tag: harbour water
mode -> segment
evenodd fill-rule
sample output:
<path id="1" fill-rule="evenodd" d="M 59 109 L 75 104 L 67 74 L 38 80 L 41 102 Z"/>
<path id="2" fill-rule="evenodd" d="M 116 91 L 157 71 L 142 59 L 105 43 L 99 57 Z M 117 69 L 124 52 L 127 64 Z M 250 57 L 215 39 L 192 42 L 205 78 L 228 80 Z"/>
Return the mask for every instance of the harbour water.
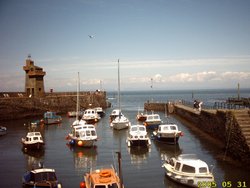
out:
<path id="1" fill-rule="evenodd" d="M 45 139 L 45 150 L 41 153 L 25 153 L 22 151 L 21 138 L 26 136 L 27 128 L 27 124 L 42 117 L 36 117 L 28 119 L 14 120 L 0 123 L 1 126 L 7 127 L 8 133 L 0 138 L 0 167 L 1 187 L 5 187 L 16 188 L 21 187 L 21 179 L 24 172 L 30 169 L 36 164 L 43 162 L 45 167 L 56 169 L 57 175 L 64 187 L 69 188 L 77 188 L 83 179 L 83 174 L 88 171 L 90 167 L 112 164 L 116 165 L 117 160 L 116 151 L 121 151 L 122 157 L 122 171 L 125 188 L 182 188 L 183 186 L 172 181 L 165 177 L 163 168 L 161 167 L 165 156 L 175 156 L 186 153 L 195 153 L 201 159 L 212 165 L 217 187 L 250 187 L 249 171 L 243 167 L 222 160 L 224 151 L 213 142 L 208 141 L 205 136 L 185 125 L 185 121 L 182 121 L 172 115 L 167 115 L 163 112 L 159 113 L 164 122 L 172 122 L 178 125 L 180 130 L 184 132 L 184 136 L 180 138 L 178 146 L 159 143 L 153 140 L 150 148 L 128 148 L 126 144 L 127 130 L 116 131 L 109 128 L 109 115 L 116 105 L 115 93 L 107 93 L 113 107 L 106 109 L 106 115 L 96 126 L 98 136 L 98 140 L 94 148 L 81 149 L 77 148 L 70 148 L 67 144 L 66 136 L 70 130 L 70 126 L 75 119 L 64 116 L 61 124 L 57 125 L 39 126 L 38 128 L 42 133 Z M 143 104 L 148 100 L 152 100 L 161 102 L 165 101 L 182 99 L 187 100 L 193 100 L 191 92 L 183 91 L 175 91 L 169 92 L 165 91 L 153 91 L 149 92 L 123 92 L 121 96 L 122 110 L 124 114 L 128 117 L 133 124 L 137 123 L 135 117 L 139 108 L 143 109 Z M 194 92 L 194 97 L 202 100 L 206 103 L 211 103 L 225 100 L 229 97 L 237 97 L 237 91 L 209 91 Z M 247 90 L 241 93 L 241 97 L 249 97 L 250 92 Z"/>

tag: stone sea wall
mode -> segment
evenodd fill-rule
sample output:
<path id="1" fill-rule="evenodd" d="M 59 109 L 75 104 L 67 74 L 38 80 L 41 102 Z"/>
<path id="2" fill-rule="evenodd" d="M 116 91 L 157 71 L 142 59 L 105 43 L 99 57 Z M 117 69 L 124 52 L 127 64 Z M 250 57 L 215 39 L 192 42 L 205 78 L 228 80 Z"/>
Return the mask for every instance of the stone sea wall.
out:
<path id="1" fill-rule="evenodd" d="M 244 162 L 244 164 L 250 164 L 250 152 L 249 147 L 246 141 L 246 138 L 243 133 L 238 121 L 237 122 L 235 111 L 233 110 L 201 110 L 201 112 L 194 111 L 193 109 L 182 105 L 175 105 L 175 113 L 179 116 L 185 119 L 204 132 L 208 134 L 216 139 L 225 146 L 223 152 L 225 156 L 229 156 L 234 159 L 238 161 Z"/>
<path id="2" fill-rule="evenodd" d="M 20 95 L 20 93 L 12 93 L 7 96 L 6 94 L 2 97 L 0 97 L 0 120 L 16 119 L 35 116 L 43 116 L 43 113 L 49 110 L 57 112 L 59 114 L 65 114 L 69 111 L 76 111 L 76 92 L 60 92 L 58 93 L 47 93 L 45 97 L 38 98 L 34 97 L 27 97 L 24 95 Z M 83 109 L 101 106 L 99 107 L 107 108 L 109 105 L 106 100 L 106 92 L 101 92 L 80 92 L 79 97 L 80 108 Z"/>

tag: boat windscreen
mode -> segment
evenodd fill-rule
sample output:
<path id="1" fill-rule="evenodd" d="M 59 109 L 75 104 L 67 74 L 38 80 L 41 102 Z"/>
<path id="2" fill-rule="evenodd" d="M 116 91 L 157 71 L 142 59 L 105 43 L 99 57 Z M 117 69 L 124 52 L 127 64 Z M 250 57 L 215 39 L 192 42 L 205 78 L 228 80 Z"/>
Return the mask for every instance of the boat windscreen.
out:
<path id="1" fill-rule="evenodd" d="M 56 181 L 57 178 L 56 177 L 55 173 L 51 172 L 41 172 L 43 173 L 39 173 L 35 174 L 35 180 L 36 182 L 41 181 L 45 181 L 43 180 L 50 181 Z"/>
<path id="2" fill-rule="evenodd" d="M 113 184 L 108 185 L 108 188 L 118 188 L 118 187 L 117 183 L 113 183 Z"/>

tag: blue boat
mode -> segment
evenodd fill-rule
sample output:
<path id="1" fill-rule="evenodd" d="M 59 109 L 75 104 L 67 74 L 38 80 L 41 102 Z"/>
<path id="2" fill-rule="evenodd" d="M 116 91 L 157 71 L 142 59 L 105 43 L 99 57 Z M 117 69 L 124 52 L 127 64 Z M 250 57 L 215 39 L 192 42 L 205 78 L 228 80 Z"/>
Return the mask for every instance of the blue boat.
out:
<path id="1" fill-rule="evenodd" d="M 22 187 L 25 188 L 35 188 L 33 187 L 40 188 L 62 188 L 62 187 L 61 183 L 58 182 L 56 174 L 54 169 L 46 168 L 38 168 L 40 169 L 35 169 L 27 172 L 25 173 L 22 179 Z"/>
<path id="2" fill-rule="evenodd" d="M 56 112 L 54 112 L 48 111 L 44 113 L 44 118 L 43 120 L 44 124 L 57 124 L 61 123 L 62 119 L 62 117 L 58 115 L 56 115 Z"/>
<path id="3" fill-rule="evenodd" d="M 154 130 L 159 128 L 158 127 L 162 122 L 161 118 L 160 118 L 159 114 L 153 114 L 155 113 L 148 115 L 147 114 L 147 118 L 144 123 L 144 126 L 145 124 L 146 128 Z"/>

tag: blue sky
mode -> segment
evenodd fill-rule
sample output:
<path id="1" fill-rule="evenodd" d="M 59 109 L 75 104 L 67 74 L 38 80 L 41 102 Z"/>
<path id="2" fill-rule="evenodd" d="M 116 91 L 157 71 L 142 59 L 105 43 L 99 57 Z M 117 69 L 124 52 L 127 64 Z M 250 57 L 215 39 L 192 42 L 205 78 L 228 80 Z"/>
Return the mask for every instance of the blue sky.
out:
<path id="1" fill-rule="evenodd" d="M 250 0 L 244 0 L 69 0 L 0 0 L 0 92 L 9 91 L 24 91 L 24 72 L 22 68 L 29 53 L 36 65 L 42 67 L 47 74 L 44 78 L 46 91 L 52 88 L 56 91 L 76 91 L 76 84 L 77 72 L 80 72 L 82 90 L 94 90 L 100 88 L 101 81 L 103 90 L 117 90 L 117 60 L 120 59 L 121 85 L 121 90 L 149 90 L 151 85 L 151 77 L 153 81 L 153 88 L 158 90 L 185 89 L 236 88 L 239 82 L 242 88 L 250 88 Z M 87 36 L 92 34 L 94 38 Z"/>

